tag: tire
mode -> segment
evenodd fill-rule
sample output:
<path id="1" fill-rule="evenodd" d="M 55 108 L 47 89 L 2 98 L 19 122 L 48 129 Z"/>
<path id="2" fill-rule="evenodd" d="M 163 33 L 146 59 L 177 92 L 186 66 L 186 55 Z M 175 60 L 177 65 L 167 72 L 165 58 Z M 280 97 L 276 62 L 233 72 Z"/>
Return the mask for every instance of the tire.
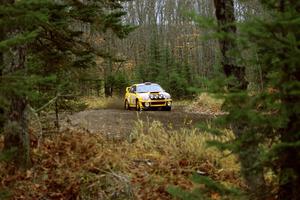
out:
<path id="1" fill-rule="evenodd" d="M 141 108 L 138 100 L 136 100 L 136 111 L 142 111 L 142 109 Z"/>
<path id="2" fill-rule="evenodd" d="M 124 107 L 125 110 L 130 110 L 130 108 L 129 104 L 127 100 L 125 100 Z"/>
<path id="3" fill-rule="evenodd" d="M 171 111 L 171 107 L 167 106 L 162 109 L 165 111 Z"/>

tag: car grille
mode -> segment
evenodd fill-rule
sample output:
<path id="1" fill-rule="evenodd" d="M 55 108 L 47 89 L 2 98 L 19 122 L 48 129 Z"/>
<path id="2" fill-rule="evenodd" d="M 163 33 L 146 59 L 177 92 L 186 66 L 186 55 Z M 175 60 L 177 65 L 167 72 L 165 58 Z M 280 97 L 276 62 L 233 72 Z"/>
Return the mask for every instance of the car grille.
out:
<path id="1" fill-rule="evenodd" d="M 151 102 L 151 105 L 163 105 L 161 106 L 165 105 L 165 102 Z"/>

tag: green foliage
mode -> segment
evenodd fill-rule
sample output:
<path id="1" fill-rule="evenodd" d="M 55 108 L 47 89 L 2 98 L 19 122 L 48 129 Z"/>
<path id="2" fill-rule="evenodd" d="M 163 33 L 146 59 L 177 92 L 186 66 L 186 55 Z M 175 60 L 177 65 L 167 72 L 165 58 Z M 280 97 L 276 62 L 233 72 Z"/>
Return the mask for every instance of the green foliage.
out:
<path id="1" fill-rule="evenodd" d="M 239 50 L 233 50 L 232 54 L 237 56 L 237 62 L 249 68 L 260 68 L 262 83 L 254 82 L 249 91 L 228 88 L 220 81 L 216 81 L 220 87 L 213 87 L 214 91 L 222 91 L 225 100 L 223 109 L 229 113 L 219 117 L 216 122 L 216 128 L 225 127 L 231 127 L 236 137 L 233 141 L 223 143 L 213 141 L 209 144 L 220 148 L 221 150 L 228 149 L 239 156 L 241 163 L 241 173 L 248 184 L 258 183 L 253 185 L 248 185 L 249 189 L 248 194 L 250 199 L 265 199 L 270 198 L 287 199 L 299 199 L 300 176 L 299 172 L 300 164 L 299 144 L 300 138 L 300 114 L 300 75 L 299 67 L 300 59 L 300 22 L 299 1 L 292 1 L 284 0 L 279 2 L 265 0 L 261 2 L 268 16 L 258 16 L 248 21 L 242 21 L 239 25 L 239 34 L 237 40 L 239 44 Z M 207 182 L 205 184 L 226 197 L 226 189 Z M 189 199 L 182 195 L 183 190 L 178 190 L 174 193 L 178 198 Z M 264 180 L 267 176 L 266 172 L 272 173 L 272 178 Z M 205 189 L 195 193 L 207 194 Z M 226 37 L 224 34 L 217 37 Z M 221 132 L 212 130 L 218 134 Z M 256 88 L 252 86 L 259 84 Z M 230 82 L 235 80 L 226 80 Z M 263 182 L 258 179 L 262 178 Z"/>
<path id="2" fill-rule="evenodd" d="M 4 148 L 17 147 L 18 151 L 15 157 L 16 165 L 30 167 L 30 143 L 28 135 L 28 125 L 26 109 L 29 105 L 36 109 L 50 104 L 46 104 L 49 100 L 68 95 L 76 96 L 76 90 L 78 86 L 78 71 L 95 65 L 95 60 L 96 56 L 100 56 L 99 51 L 88 38 L 95 35 L 99 35 L 109 29 L 117 35 L 123 37 L 131 30 L 131 26 L 123 25 L 121 18 L 124 12 L 120 12 L 121 6 L 119 1 L 113 3 L 109 1 L 102 0 L 84 1 L 21 0 L 17 1 L 5 1 L 1 3 L 0 8 L 0 103 L 5 102 L 0 107 L 0 132 L 12 121 L 15 126 L 20 128 L 16 131 L 12 129 L 4 134 L 5 140 Z M 82 105 L 76 105 L 72 101 L 62 100 L 58 103 L 70 105 L 62 105 L 54 106 L 58 108 L 82 109 Z M 55 109 L 56 113 L 59 109 Z"/>
<path id="3" fill-rule="evenodd" d="M 271 14 L 271 18 L 263 20 L 259 19 L 255 20 L 244 25 L 242 30 L 245 31 L 245 37 L 252 42 L 244 46 L 246 48 L 252 48 L 257 51 L 258 59 L 253 55 L 251 62 L 261 66 L 265 77 L 265 87 L 254 95 L 249 95 L 241 93 L 237 93 L 227 96 L 227 109 L 231 113 L 225 117 L 227 123 L 234 121 L 238 122 L 239 126 L 243 126 L 241 133 L 242 135 L 237 142 L 233 143 L 234 153 L 242 149 L 245 154 L 251 153 L 243 149 L 244 144 L 260 146 L 259 145 L 265 146 L 261 151 L 261 155 L 257 155 L 256 162 L 250 170 L 252 172 L 259 167 L 266 167 L 273 170 L 279 179 L 286 179 L 285 170 L 289 170 L 294 178 L 291 178 L 288 182 L 291 191 L 295 190 L 298 185 L 294 182 L 300 179 L 297 169 L 299 166 L 299 162 L 286 165 L 285 162 L 292 162 L 299 159 L 299 153 L 296 153 L 299 149 L 298 143 L 300 139 L 299 124 L 299 96 L 300 87 L 299 80 L 299 67 L 297 66 L 300 61 L 299 46 L 299 31 L 296 27 L 300 25 L 299 22 L 300 14 L 296 10 L 296 5 L 291 5 L 287 3 L 284 11 L 270 10 Z M 280 188 L 285 184 L 273 182 L 268 184 L 275 185 Z"/>
<path id="4" fill-rule="evenodd" d="M 186 97 L 188 93 L 188 88 L 189 86 L 186 79 L 179 73 L 175 71 L 170 74 L 170 78 L 168 83 L 168 87 L 167 87 L 172 95 L 175 97 Z"/>
<path id="5" fill-rule="evenodd" d="M 115 89 L 118 91 L 118 94 L 123 94 L 126 88 L 129 84 L 129 82 L 128 78 L 124 72 L 118 72 L 115 74 L 114 81 L 115 79 L 114 84 Z"/>
<path id="6" fill-rule="evenodd" d="M 7 51 L 11 48 L 21 45 L 25 44 L 32 41 L 36 38 L 38 34 L 37 31 L 33 31 L 33 32 L 19 34 L 17 35 L 13 38 L 8 39 L 0 42 L 0 51 Z"/>
<path id="7" fill-rule="evenodd" d="M 231 188 L 229 188 L 213 180 L 208 177 L 195 174 L 192 178 L 192 181 L 197 184 L 202 185 L 201 190 L 199 186 L 197 187 L 192 191 L 191 192 L 183 190 L 177 187 L 170 187 L 168 188 L 168 192 L 175 197 L 176 197 L 183 200 L 202 200 L 215 199 L 219 198 L 225 200 L 232 200 L 237 199 L 241 200 L 244 198 L 242 193 L 237 189 Z"/>
<path id="8" fill-rule="evenodd" d="M 191 191 L 193 192 L 188 192 L 178 187 L 169 187 L 167 190 L 172 196 L 182 200 L 204 200 L 208 198 L 206 197 L 205 197 L 199 189 L 197 190 Z"/>
<path id="9" fill-rule="evenodd" d="M 114 94 L 120 96 L 125 94 L 125 90 L 128 85 L 130 85 L 128 78 L 125 71 L 122 70 L 114 73 L 108 76 L 107 76 L 105 81 L 107 86 L 108 86 L 114 90 Z"/>
<path id="10" fill-rule="evenodd" d="M 78 69 L 83 69 L 95 65 L 95 58 L 100 51 L 92 46 L 92 44 L 85 40 L 84 35 L 86 32 L 82 30 L 81 25 L 89 25 L 90 29 L 85 31 L 101 33 L 110 28 L 118 37 L 124 37 L 132 30 L 131 26 L 122 24 L 121 19 L 125 13 L 119 9 L 123 8 L 119 2 L 98 0 L 90 1 L 84 4 L 80 1 L 67 1 L 21 0 L 14 3 L 4 3 L 0 5 L 0 28 L 1 26 L 0 57 L 0 98 L 2 109 L 6 110 L 9 105 L 1 102 L 8 103 L 7 98 L 11 95 L 26 96 L 33 107 L 38 107 L 44 104 L 58 94 L 73 94 L 77 87 Z M 16 59 L 13 51 L 10 51 L 13 49 L 24 48 L 26 60 L 25 61 L 26 70 L 18 70 L 14 72 L 7 68 L 12 60 Z M 0 124 L 3 117 L 3 115 L 0 115 Z"/>
<path id="11" fill-rule="evenodd" d="M 153 82 L 157 82 L 175 98 L 187 98 L 189 97 L 194 93 L 188 89 L 195 85 L 193 74 L 191 70 L 191 66 L 185 62 L 178 62 L 174 56 L 173 56 L 169 47 L 161 47 L 158 42 L 159 42 L 158 37 L 153 37 L 148 52 L 149 57 L 147 62 L 143 64 L 138 66 L 136 70 L 136 81 L 140 82 L 144 82 L 148 81 Z"/>
<path id="12" fill-rule="evenodd" d="M 1 151 L 0 154 L 0 162 L 7 162 L 11 161 L 11 160 L 17 152 L 17 149 L 16 148 L 12 148 L 10 149 L 5 151 Z"/>
<path id="13" fill-rule="evenodd" d="M 0 193 L 0 199 L 4 200 L 9 199 L 13 196 L 12 195 L 9 190 L 3 190 L 5 189 L 2 190 L 1 188 Z"/>

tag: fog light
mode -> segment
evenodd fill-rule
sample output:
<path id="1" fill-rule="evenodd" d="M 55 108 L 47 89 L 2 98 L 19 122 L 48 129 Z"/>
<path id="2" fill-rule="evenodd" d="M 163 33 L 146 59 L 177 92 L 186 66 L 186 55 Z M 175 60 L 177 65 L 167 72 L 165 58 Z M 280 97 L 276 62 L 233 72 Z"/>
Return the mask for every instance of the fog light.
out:
<path id="1" fill-rule="evenodd" d="M 145 105 L 145 107 L 149 107 L 150 106 L 149 102 L 146 102 Z"/>
<path id="2" fill-rule="evenodd" d="M 171 106 L 172 104 L 172 102 L 170 101 L 166 103 L 168 104 L 166 105 Z"/>

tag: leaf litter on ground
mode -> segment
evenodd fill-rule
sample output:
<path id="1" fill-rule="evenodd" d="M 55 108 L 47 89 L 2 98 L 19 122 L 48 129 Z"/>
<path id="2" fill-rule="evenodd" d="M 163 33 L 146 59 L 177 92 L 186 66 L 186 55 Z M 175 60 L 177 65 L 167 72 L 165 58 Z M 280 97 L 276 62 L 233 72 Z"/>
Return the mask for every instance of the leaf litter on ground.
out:
<path id="1" fill-rule="evenodd" d="M 207 133 L 201 133 L 198 129 L 188 130 L 184 129 L 176 130 L 165 129 L 160 122 L 146 122 L 138 121 L 131 135 L 127 140 L 110 140 L 101 133 L 97 134 L 75 131 L 68 131 L 43 137 L 39 145 L 32 148 L 32 155 L 33 167 L 25 172 L 16 168 L 11 163 L 0 162 L 0 191 L 9 191 L 10 199 L 129 199 L 172 199 L 166 188 L 173 185 L 189 190 L 197 186 L 190 180 L 191 174 L 198 173 L 208 176 L 215 180 L 223 181 L 236 186 L 242 186 L 242 182 L 239 177 L 239 167 L 234 156 L 223 158 L 223 154 L 215 149 L 206 147 L 205 142 L 213 138 Z M 3 137 L 0 144 L 3 145 Z M 227 137 L 231 137 L 230 132 Z"/>

